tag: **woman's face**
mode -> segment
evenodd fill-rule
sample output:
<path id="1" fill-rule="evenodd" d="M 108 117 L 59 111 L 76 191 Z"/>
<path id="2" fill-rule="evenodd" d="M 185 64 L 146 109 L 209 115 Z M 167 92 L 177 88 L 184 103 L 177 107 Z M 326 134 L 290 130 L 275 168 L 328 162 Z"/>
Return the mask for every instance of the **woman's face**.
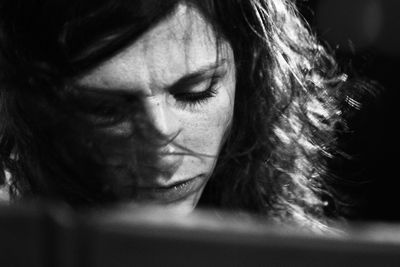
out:
<path id="1" fill-rule="evenodd" d="M 218 156 L 232 122 L 235 92 L 235 64 L 232 50 L 229 44 L 224 41 L 217 42 L 211 26 L 196 9 L 180 4 L 175 12 L 148 31 L 122 52 L 98 66 L 87 74 L 78 79 L 77 83 L 82 87 L 110 91 L 122 90 L 142 93 L 147 108 L 153 123 L 160 132 L 168 136 L 176 136 L 172 142 L 159 149 L 161 159 L 158 164 L 173 166 L 172 171 L 163 173 L 154 178 L 138 180 L 137 198 L 143 201 L 162 205 L 182 214 L 190 212 L 196 205 L 206 184 L 214 170 Z M 116 126 L 115 131 L 121 131 L 121 126 Z M 188 149 L 194 153 L 187 153 Z"/>

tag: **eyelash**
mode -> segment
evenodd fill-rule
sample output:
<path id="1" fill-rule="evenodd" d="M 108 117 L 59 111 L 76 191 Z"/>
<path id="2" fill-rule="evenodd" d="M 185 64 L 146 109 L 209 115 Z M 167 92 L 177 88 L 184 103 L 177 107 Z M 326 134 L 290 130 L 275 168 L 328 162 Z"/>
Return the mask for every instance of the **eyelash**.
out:
<path id="1" fill-rule="evenodd" d="M 189 107 L 192 108 L 198 106 L 207 102 L 210 98 L 214 97 L 217 93 L 217 91 L 215 87 L 216 82 L 217 82 L 215 78 L 213 78 L 210 84 L 206 90 L 199 92 L 185 92 L 174 94 L 174 98 L 181 104 L 183 108 Z"/>

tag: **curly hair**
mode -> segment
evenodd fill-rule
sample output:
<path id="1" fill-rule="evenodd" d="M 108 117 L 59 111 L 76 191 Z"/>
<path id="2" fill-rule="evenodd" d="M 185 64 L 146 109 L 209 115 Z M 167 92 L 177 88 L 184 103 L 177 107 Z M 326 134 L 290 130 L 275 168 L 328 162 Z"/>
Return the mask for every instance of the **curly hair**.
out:
<path id="1" fill-rule="evenodd" d="M 70 86 L 71 78 L 81 74 L 120 51 L 148 29 L 173 11 L 177 4 L 183 2 L 196 8 L 211 23 L 218 38 L 227 40 L 233 49 L 237 76 L 234 117 L 231 131 L 218 159 L 216 168 L 202 195 L 199 206 L 255 213 L 272 220 L 323 229 L 324 225 L 325 190 L 324 180 L 328 176 L 327 161 L 335 155 L 335 131 L 342 120 L 340 110 L 341 86 L 346 79 L 339 71 L 334 59 L 319 43 L 299 14 L 293 1 L 285 0 L 175 0 L 129 1 L 101 0 L 94 4 L 78 1 L 21 1 L 3 1 L 0 7 L 0 85 L 0 105 L 2 121 L 0 131 L 0 159 L 3 171 L 10 172 L 12 197 L 39 196 L 60 198 L 74 206 L 102 204 L 108 192 L 112 192 L 109 199 L 117 199 L 121 192 L 110 190 L 106 184 L 117 183 L 106 178 L 101 164 L 121 141 L 106 141 L 111 137 L 97 134 L 87 119 L 87 112 L 119 114 L 136 114 L 137 126 L 127 138 L 135 140 L 129 148 L 144 153 L 139 147 L 147 129 L 152 129 L 138 99 L 116 98 L 97 98 L 90 110 L 82 111 L 82 96 L 71 94 Z M 112 110 L 126 100 L 136 110 Z M 132 170 L 139 171 L 141 164 L 137 159 L 132 165 Z M 145 150 L 148 163 L 155 157 L 150 150 Z M 147 168 L 145 173 L 135 175 L 152 175 L 153 168 Z M 153 131 L 152 140 L 159 140 L 157 133 Z M 155 146 L 158 142 L 147 141 Z"/>

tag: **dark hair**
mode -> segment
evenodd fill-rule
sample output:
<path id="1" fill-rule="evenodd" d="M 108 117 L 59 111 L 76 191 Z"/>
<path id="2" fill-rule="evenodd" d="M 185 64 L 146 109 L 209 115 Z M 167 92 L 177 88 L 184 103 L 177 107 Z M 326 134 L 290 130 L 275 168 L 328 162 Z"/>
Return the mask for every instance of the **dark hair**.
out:
<path id="1" fill-rule="evenodd" d="M 185 3 L 199 10 L 213 26 L 217 37 L 228 41 L 233 48 L 236 65 L 237 79 L 234 116 L 231 132 L 223 148 L 215 170 L 200 200 L 200 205 L 253 212 L 275 220 L 297 223 L 320 227 L 325 204 L 321 199 L 324 178 L 327 174 L 326 161 L 331 157 L 335 147 L 335 129 L 341 121 L 339 106 L 340 86 L 346 77 L 338 74 L 336 63 L 309 31 L 300 17 L 292 1 L 286 0 L 211 0 L 193 1 L 163 0 L 129 1 L 103 0 L 93 3 L 89 1 L 52 1 L 14 0 L 1 3 L 0 53 L 1 77 L 0 105 L 2 120 L 0 136 L 1 165 L 3 169 L 11 173 L 12 196 L 39 195 L 57 196 L 76 206 L 91 203 L 101 203 L 105 196 L 104 185 L 111 183 L 101 171 L 95 172 L 109 152 L 119 141 L 103 144 L 107 139 L 95 132 L 82 114 L 78 99 L 71 88 L 71 80 L 119 52 L 152 26 L 170 14 L 179 2 Z M 152 128 L 137 98 L 133 98 L 135 110 L 138 120 L 129 140 L 140 140 L 144 129 Z M 106 97 L 104 107 L 97 97 L 92 109 L 83 112 L 109 112 L 113 114 L 128 114 L 126 110 L 118 111 L 112 110 L 116 103 L 128 101 L 124 98 L 111 99 Z M 103 158 L 92 157 L 98 154 L 95 147 L 101 147 Z M 143 168 L 148 172 L 140 175 L 151 175 L 151 168 Z M 155 129 L 152 140 L 159 140 Z M 145 158 L 153 158 L 150 149 Z M 96 178 L 98 174 L 104 179 L 99 182 Z M 141 168 L 135 163 L 132 170 Z M 118 198 L 115 191 L 112 198 Z M 130 149 L 135 149 L 135 141 Z"/>

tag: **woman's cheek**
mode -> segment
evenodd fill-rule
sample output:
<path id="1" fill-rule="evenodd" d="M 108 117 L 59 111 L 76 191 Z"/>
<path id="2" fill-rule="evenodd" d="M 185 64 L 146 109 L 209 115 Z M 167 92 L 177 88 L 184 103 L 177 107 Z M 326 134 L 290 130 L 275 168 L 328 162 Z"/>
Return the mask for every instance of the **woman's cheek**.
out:
<path id="1" fill-rule="evenodd" d="M 185 119 L 182 131 L 184 145 L 195 152 L 209 155 L 210 156 L 217 156 L 231 125 L 233 114 L 233 102 L 226 92 L 220 98 L 216 97 L 216 101 L 212 101 L 203 107 L 199 112 L 193 113 Z"/>

